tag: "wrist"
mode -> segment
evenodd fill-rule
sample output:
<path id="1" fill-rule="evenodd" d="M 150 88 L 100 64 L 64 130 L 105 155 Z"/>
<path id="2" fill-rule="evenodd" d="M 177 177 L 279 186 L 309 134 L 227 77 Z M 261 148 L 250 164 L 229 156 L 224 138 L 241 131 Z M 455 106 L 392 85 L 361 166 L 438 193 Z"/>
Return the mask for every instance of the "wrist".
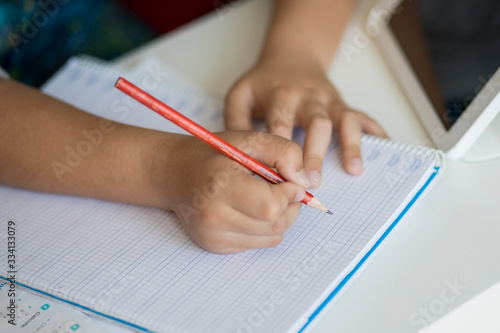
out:
<path id="1" fill-rule="evenodd" d="M 177 163 L 180 159 L 183 149 L 183 144 L 188 136 L 179 134 L 167 133 L 162 133 L 162 138 L 152 147 L 150 157 L 150 170 L 147 170 L 152 188 L 152 206 L 166 210 L 174 210 L 176 203 L 176 193 L 179 181 Z"/>
<path id="2" fill-rule="evenodd" d="M 269 63 L 275 66 L 280 66 L 287 65 L 305 67 L 324 73 L 326 73 L 329 67 L 330 61 L 326 60 L 319 56 L 314 52 L 306 50 L 302 47 L 291 45 L 273 45 L 265 47 L 260 56 L 258 63 L 261 64 L 265 64 Z"/>

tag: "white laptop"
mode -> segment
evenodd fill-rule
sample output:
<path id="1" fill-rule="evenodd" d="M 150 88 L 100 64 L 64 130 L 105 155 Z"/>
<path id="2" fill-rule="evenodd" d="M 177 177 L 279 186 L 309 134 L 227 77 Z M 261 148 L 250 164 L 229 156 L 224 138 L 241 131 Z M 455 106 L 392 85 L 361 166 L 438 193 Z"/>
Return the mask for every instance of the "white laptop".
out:
<path id="1" fill-rule="evenodd" d="M 451 159 L 461 157 L 500 111 L 500 0 L 382 0 L 370 13 L 365 30 L 376 39 L 391 68 L 414 107 L 427 131 L 437 147 L 446 152 Z"/>

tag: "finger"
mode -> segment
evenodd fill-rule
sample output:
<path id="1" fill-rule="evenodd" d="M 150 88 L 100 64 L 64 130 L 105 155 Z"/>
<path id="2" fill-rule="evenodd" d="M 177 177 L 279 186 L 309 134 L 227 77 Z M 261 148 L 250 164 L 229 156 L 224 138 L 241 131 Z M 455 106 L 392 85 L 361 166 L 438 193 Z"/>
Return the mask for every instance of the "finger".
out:
<path id="1" fill-rule="evenodd" d="M 293 224 L 295 222 L 300 211 L 301 205 L 300 203 L 294 203 L 289 205 L 281 217 L 271 223 L 265 223 L 265 224 L 269 230 L 264 234 L 262 235 L 243 233 L 236 231 L 229 235 L 234 237 L 233 241 L 237 241 L 236 245 L 232 245 L 236 248 L 264 248 L 277 246 L 281 241 L 285 233 Z"/>
<path id="2" fill-rule="evenodd" d="M 272 234 L 286 232 L 296 221 L 302 207 L 302 203 L 291 203 L 287 208 L 282 216 L 277 220 L 272 223 L 271 230 Z"/>
<path id="3" fill-rule="evenodd" d="M 271 222 L 276 221 L 283 214 L 290 204 L 299 202 L 305 198 L 305 190 L 299 185 L 289 182 L 274 185 L 254 178 L 248 174 L 231 180 L 231 187 L 235 190 L 228 194 L 227 199 L 228 204 L 234 209 L 254 219 L 265 222 Z"/>
<path id="4" fill-rule="evenodd" d="M 358 115 L 354 112 L 348 111 L 343 113 L 342 117 L 339 122 L 339 129 L 338 127 L 340 141 L 342 152 L 343 164 L 346 171 L 351 174 L 356 175 L 363 173 L 363 166 L 360 148 L 361 144 L 361 134 L 362 134 L 360 121 Z"/>
<path id="5" fill-rule="evenodd" d="M 292 93 L 285 89 L 276 89 L 271 95 L 265 104 L 266 122 L 266 126 L 269 133 L 290 139 L 292 137 L 295 119 L 295 111 L 299 100 L 299 96 Z"/>
<path id="6" fill-rule="evenodd" d="M 257 235 L 245 234 L 238 231 L 233 231 L 217 228 L 212 228 L 205 225 L 205 226 L 199 229 L 193 238 L 197 244 L 208 251 L 216 253 L 230 253 L 237 252 L 237 249 L 264 248 L 276 246 L 280 243 L 283 237 L 283 233 L 270 235 Z"/>
<path id="7" fill-rule="evenodd" d="M 300 121 L 306 131 L 306 135 L 304 145 L 304 161 L 305 169 L 311 183 L 311 187 L 316 188 L 321 185 L 321 175 L 323 160 L 326 154 L 332 135 L 333 128 L 331 119 L 330 118 L 325 107 L 318 102 L 310 102 L 305 107 L 307 111 L 300 112 L 299 114 L 301 118 Z"/>
<path id="8" fill-rule="evenodd" d="M 361 129 L 362 127 L 363 132 L 376 136 L 386 138 L 388 138 L 388 136 L 384 129 L 374 120 L 370 117 L 362 113 L 359 113 L 358 115 L 360 119 Z"/>
<path id="9" fill-rule="evenodd" d="M 247 235 L 235 232 L 227 232 L 221 237 L 219 238 L 223 238 L 217 241 L 223 244 L 228 244 L 228 246 L 224 249 L 222 253 L 226 253 L 232 249 L 244 248 L 245 249 L 257 249 L 275 247 L 281 243 L 283 239 L 283 234 L 278 235 L 266 236 L 259 236 Z"/>
<path id="10" fill-rule="evenodd" d="M 242 252 L 249 250 L 248 248 L 244 248 L 233 247 L 229 248 L 224 249 L 224 251 L 220 252 L 216 252 L 214 253 L 225 254 L 232 254 Z"/>
<path id="11" fill-rule="evenodd" d="M 275 221 L 269 221 L 259 220 L 245 214 L 237 211 L 233 208 L 234 212 L 232 213 L 233 219 L 227 221 L 226 230 L 254 236 L 270 236 L 284 234 L 294 223 L 301 209 L 301 203 L 291 203 L 285 210 Z"/>
<path id="12" fill-rule="evenodd" d="M 266 236 L 249 235 L 231 231 L 223 231 L 212 229 L 214 230 L 205 230 L 203 237 L 195 240 L 196 243 L 201 247 L 210 252 L 224 254 L 239 252 L 248 249 L 254 249 L 274 247 L 280 244 L 283 238 L 283 234 Z"/>
<path id="13" fill-rule="evenodd" d="M 224 115 L 226 128 L 230 130 L 252 130 L 253 128 L 251 120 L 251 114 L 253 106 L 253 98 L 250 86 L 242 83 L 239 83 L 233 88 L 227 96 L 225 104 L 225 110 Z"/>
<path id="14" fill-rule="evenodd" d="M 254 158 L 271 167 L 276 168 L 278 172 L 285 180 L 297 183 L 305 188 L 309 188 L 310 182 L 304 170 L 302 150 L 299 145 L 291 141 L 281 137 L 260 132 L 255 132 L 250 135 L 247 140 L 250 146 L 251 154 Z"/>

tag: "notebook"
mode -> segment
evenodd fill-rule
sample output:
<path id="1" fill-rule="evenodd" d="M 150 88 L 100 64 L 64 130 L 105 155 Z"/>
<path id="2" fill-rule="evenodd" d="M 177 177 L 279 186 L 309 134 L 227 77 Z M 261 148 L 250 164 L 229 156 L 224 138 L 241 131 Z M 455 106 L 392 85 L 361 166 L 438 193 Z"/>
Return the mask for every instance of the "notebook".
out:
<path id="1" fill-rule="evenodd" d="M 333 303 L 361 271 L 384 242 L 404 220 L 406 214 L 435 182 L 443 170 L 444 156 L 438 151 L 363 135 L 361 147 L 366 171 L 361 176 L 350 176 L 343 171 L 337 141 L 333 140 L 324 162 L 323 186 L 311 192 L 333 212 L 333 217 L 310 207 L 303 207 L 295 224 L 287 231 L 281 244 L 275 248 L 253 250 L 227 255 L 209 253 L 198 247 L 184 231 L 175 214 L 157 209 L 76 197 L 39 193 L 0 186 L 0 212 L 3 220 L 15 221 L 17 228 L 17 283 L 21 286 L 115 321 L 139 331 L 170 332 L 300 332 L 310 330 L 322 312 Z M 113 120 L 160 130 L 180 132 L 178 128 L 151 111 L 136 103 L 113 87 L 118 75 L 122 75 L 131 81 L 213 131 L 223 129 L 222 113 L 223 104 L 219 99 L 209 96 L 186 81 L 178 85 L 183 79 L 165 67 L 144 73 L 158 62 L 144 62 L 137 71 L 124 71 L 88 58 L 77 58 L 69 61 L 43 88 L 46 93 L 75 105 L 87 111 Z M 294 137 L 300 144 L 304 138 L 304 132 L 297 130 Z M 6 233 L 0 233 L 1 247 L 6 244 Z M 2 263 L 0 275 L 5 280 L 7 269 Z M 168 80 L 154 74 L 163 71 Z"/>

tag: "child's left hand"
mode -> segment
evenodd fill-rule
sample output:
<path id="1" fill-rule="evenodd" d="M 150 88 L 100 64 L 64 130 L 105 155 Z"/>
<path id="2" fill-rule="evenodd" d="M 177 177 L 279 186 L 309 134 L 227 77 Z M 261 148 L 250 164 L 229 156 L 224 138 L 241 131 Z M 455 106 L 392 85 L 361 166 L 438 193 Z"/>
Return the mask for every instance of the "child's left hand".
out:
<path id="1" fill-rule="evenodd" d="M 385 137 L 386 133 L 376 122 L 365 114 L 346 105 L 328 78 L 323 67 L 312 59 L 298 55 L 270 56 L 264 58 L 235 84 L 227 96 L 225 115 L 227 128 L 231 130 L 252 129 L 251 118 L 264 118 L 269 132 L 290 139 L 294 126 L 302 126 L 306 132 L 304 147 L 304 166 L 311 182 L 311 188 L 320 186 L 322 163 L 332 136 L 332 129 L 339 132 L 344 167 L 350 174 L 358 174 L 363 171 L 360 148 L 362 132 Z"/>

